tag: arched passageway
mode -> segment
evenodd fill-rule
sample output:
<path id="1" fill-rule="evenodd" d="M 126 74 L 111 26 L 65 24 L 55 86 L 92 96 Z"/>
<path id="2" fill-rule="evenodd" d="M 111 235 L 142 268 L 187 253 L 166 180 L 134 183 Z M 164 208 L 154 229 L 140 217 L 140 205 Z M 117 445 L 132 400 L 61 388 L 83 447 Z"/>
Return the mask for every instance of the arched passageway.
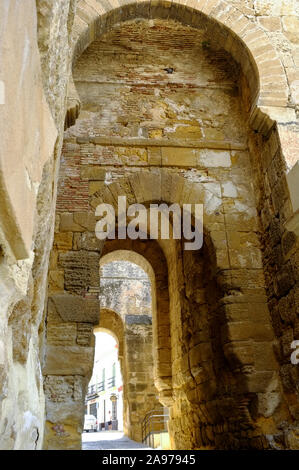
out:
<path id="1" fill-rule="evenodd" d="M 93 329 L 99 322 L 99 262 L 105 246 L 94 237 L 95 209 L 102 201 L 116 206 L 118 195 L 127 196 L 127 202 L 152 203 L 204 203 L 204 244 L 199 253 L 187 253 L 182 244 L 157 239 L 154 251 L 149 237 L 137 248 L 159 260 L 152 264 L 160 289 L 153 324 L 154 379 L 160 401 L 170 408 L 170 428 L 173 448 L 298 448 L 298 370 L 295 347 L 298 336 L 298 248 L 299 218 L 297 188 L 298 121 L 297 31 L 298 19 L 297 2 L 202 0 L 114 0 L 12 1 L 0 2 L 0 57 L 4 65 L 0 79 L 1 144 L 0 173 L 0 297 L 1 309 L 0 342 L 0 447 L 7 449 L 79 449 L 84 397 L 91 372 L 94 348 Z M 48 265 L 55 227 L 55 240 Z"/>
<path id="2" fill-rule="evenodd" d="M 123 373 L 121 363 L 123 353 L 120 349 L 121 345 L 118 338 L 123 342 L 123 337 L 121 337 L 121 329 L 119 329 L 117 337 L 110 329 L 99 326 L 94 329 L 95 341 L 95 351 L 93 371 L 88 387 L 85 399 L 85 411 L 83 433 L 86 432 L 123 431 Z M 84 440 L 84 433 L 81 438 Z M 113 325 L 113 321 L 109 322 Z M 113 318 L 113 311 L 111 315 Z"/>
<path id="3" fill-rule="evenodd" d="M 266 435 L 275 430 L 281 416 L 292 421 L 292 414 L 279 377 L 279 365 L 273 351 L 274 334 L 268 308 L 269 284 L 265 280 L 267 260 L 261 244 L 265 233 L 260 234 L 259 206 L 252 182 L 257 179 L 254 170 L 261 149 L 250 128 L 260 114 L 255 112 L 258 81 L 252 58 L 242 66 L 223 48 L 209 34 L 210 17 L 201 16 L 200 28 L 172 19 L 140 19 L 113 25 L 99 35 L 77 60 L 73 72 L 74 84 L 81 101 L 81 112 L 78 121 L 66 131 L 57 200 L 57 226 L 49 274 L 50 286 L 48 308 L 47 352 L 44 373 L 48 382 L 62 380 L 79 380 L 83 390 L 91 370 L 93 347 L 90 332 L 99 321 L 99 266 L 101 256 L 111 260 L 114 252 L 122 256 L 128 252 L 141 256 L 155 283 L 153 318 L 153 345 L 154 381 L 161 404 L 170 407 L 171 447 L 180 449 L 209 448 L 268 448 L 271 444 Z M 99 241 L 95 235 L 95 208 L 102 202 L 117 207 L 118 196 L 127 196 L 127 204 L 142 203 L 147 207 L 152 203 L 204 204 L 204 244 L 202 249 L 194 252 L 185 250 L 183 241 L 158 239 Z M 55 425 L 58 416 L 51 412 L 55 399 L 49 394 L 47 447 L 78 446 L 78 433 L 70 419 L 69 430 L 65 419 L 65 434 L 58 435 Z M 221 30 L 228 43 L 231 37 L 227 30 Z M 78 407 L 76 427 L 82 418 Z M 68 352 L 62 345 L 70 341 Z M 69 340 L 63 337 L 70 330 Z"/>
<path id="4" fill-rule="evenodd" d="M 140 265 L 146 267 L 147 271 L 153 274 L 145 259 L 136 253 L 117 250 L 106 255 L 102 256 L 100 264 L 101 268 L 100 293 L 100 318 L 99 327 L 114 331 L 120 345 L 119 354 L 123 379 L 124 425 L 124 431 L 126 435 L 135 441 L 142 441 L 142 429 L 141 424 L 145 416 L 149 411 L 161 408 L 157 396 L 154 380 L 153 335 L 152 326 L 154 317 L 152 296 L 155 300 L 155 289 L 154 278 L 150 278 Z M 115 311 L 111 310 L 112 306 Z"/>

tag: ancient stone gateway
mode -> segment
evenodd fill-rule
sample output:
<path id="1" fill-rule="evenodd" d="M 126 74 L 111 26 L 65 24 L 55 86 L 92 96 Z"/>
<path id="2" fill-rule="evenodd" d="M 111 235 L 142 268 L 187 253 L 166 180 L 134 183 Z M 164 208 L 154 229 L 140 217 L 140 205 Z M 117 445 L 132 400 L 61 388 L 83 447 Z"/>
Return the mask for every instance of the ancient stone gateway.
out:
<path id="1" fill-rule="evenodd" d="M 113 16 L 103 29 L 97 25 L 98 35 L 76 61 L 73 71 L 74 85 L 81 103 L 81 112 L 76 123 L 65 132 L 57 202 L 57 226 L 53 253 L 58 252 L 50 279 L 61 279 L 49 301 L 59 305 L 59 299 L 81 303 L 80 328 L 84 328 L 90 306 L 97 302 L 97 277 L 94 270 L 100 255 L 111 256 L 114 250 L 141 254 L 150 266 L 155 283 L 156 307 L 153 311 L 153 353 L 156 385 L 161 403 L 170 407 L 170 435 L 173 448 L 266 448 L 269 444 L 265 435 L 275 416 L 285 406 L 279 383 L 278 364 L 273 351 L 274 336 L 267 303 L 257 208 L 253 185 L 253 167 L 256 163 L 250 155 L 248 140 L 251 131 L 248 122 L 256 122 L 255 100 L 259 85 L 255 65 L 247 54 L 247 64 L 237 64 L 231 55 L 217 44 L 233 41 L 228 31 L 213 24 L 213 35 L 209 34 L 212 20 L 195 12 L 192 22 L 180 18 L 180 7 L 168 10 L 159 6 L 148 20 L 148 10 L 135 5 L 134 21 L 128 8 L 121 9 L 120 23 Z M 95 238 L 95 209 L 102 201 L 116 206 L 117 197 L 126 195 L 128 203 L 204 203 L 205 247 L 198 253 L 184 251 L 182 244 L 174 240 L 111 240 L 104 245 Z M 46 354 L 45 375 L 53 375 L 51 345 Z M 126 371 L 133 367 L 127 360 Z M 128 429 L 130 435 L 139 435 Z M 74 370 L 70 375 L 80 374 Z"/>
<path id="2" fill-rule="evenodd" d="M 139 423 L 149 407 L 164 406 L 170 409 L 169 431 L 172 449 L 298 449 L 298 367 L 290 362 L 292 340 L 298 340 L 298 208 L 292 183 L 296 151 L 296 75 L 290 64 L 296 41 L 291 14 L 287 20 L 283 8 L 278 14 L 285 35 L 281 49 L 271 4 L 244 8 L 244 2 L 218 0 L 154 1 L 118 0 L 114 3 L 89 0 L 79 2 L 64 0 L 64 8 L 45 0 L 38 8 L 38 37 L 30 39 L 41 56 L 41 72 L 37 69 L 36 95 L 45 106 L 38 107 L 33 116 L 50 128 L 44 147 L 29 139 L 28 149 L 41 148 L 38 170 L 33 173 L 30 157 L 18 160 L 17 171 L 23 175 L 24 201 L 13 197 L 10 174 L 12 166 L 0 164 L 0 180 L 7 178 L 0 214 L 13 213 L 5 227 L 0 219 L 0 271 L 5 282 L 1 286 L 3 310 L 7 315 L 0 332 L 3 337 L 0 394 L 3 404 L 0 422 L 3 448 L 80 449 L 86 388 L 93 368 L 94 330 L 103 327 L 118 338 L 125 388 L 125 433 L 137 440 L 141 439 Z M 126 196 L 128 204 L 187 204 L 204 204 L 204 244 L 199 251 L 185 251 L 184 240 L 120 239 L 100 241 L 95 235 L 97 205 L 107 203 L 116 208 L 119 196 Z M 151 313 L 132 320 L 100 305 L 100 267 L 115 260 L 134 262 L 146 272 L 151 282 Z M 12 387 L 19 375 L 27 378 L 20 388 Z M 22 422 L 33 415 L 26 436 Z M 23 214 L 31 214 L 23 231 L 21 222 Z M 141 364 L 135 363 L 133 343 L 137 348 Z M 4 141 L 4 154 L 11 155 L 10 146 Z M 45 133 L 44 125 L 38 126 L 40 137 Z M 11 409 L 18 411 L 17 426 Z M 45 294 L 47 267 L 49 289 Z M 41 364 L 43 378 L 37 373 Z"/>

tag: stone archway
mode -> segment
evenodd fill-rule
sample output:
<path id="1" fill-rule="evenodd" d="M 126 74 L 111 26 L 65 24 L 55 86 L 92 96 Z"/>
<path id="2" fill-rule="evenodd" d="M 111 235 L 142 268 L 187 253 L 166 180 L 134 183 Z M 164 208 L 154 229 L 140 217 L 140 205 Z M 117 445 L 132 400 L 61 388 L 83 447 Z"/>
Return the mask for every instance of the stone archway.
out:
<path id="1" fill-rule="evenodd" d="M 94 236 L 95 217 L 93 212 L 99 203 L 106 202 L 116 206 L 118 195 L 126 195 L 129 203 L 143 203 L 148 206 L 151 202 L 204 203 L 205 230 L 212 249 L 199 256 L 198 263 L 208 274 L 210 281 L 208 286 L 203 285 L 193 292 L 188 279 L 192 277 L 188 264 L 197 272 L 196 264 L 184 254 L 180 244 L 159 242 L 168 271 L 169 323 L 167 337 L 171 347 L 167 347 L 167 373 L 160 374 L 167 377 L 167 390 L 171 390 L 171 396 L 166 396 L 173 409 L 173 447 L 208 447 L 227 446 L 231 448 L 244 447 L 267 447 L 266 433 L 280 407 L 289 420 L 290 412 L 280 392 L 278 365 L 273 352 L 273 332 L 268 310 L 265 286 L 265 260 L 259 238 L 258 206 L 251 182 L 262 168 L 256 161 L 260 151 L 253 155 L 252 148 L 259 145 L 259 136 L 255 139 L 246 123 L 252 118 L 249 111 L 254 102 L 252 92 L 236 69 L 222 66 L 232 63 L 226 54 L 220 56 L 209 45 L 201 43 L 198 53 L 213 77 L 222 72 L 228 83 L 226 91 L 229 99 L 222 98 L 226 106 L 224 112 L 231 132 L 241 132 L 235 142 L 210 127 L 215 118 L 207 107 L 208 123 L 200 127 L 191 120 L 187 111 L 182 127 L 176 121 L 172 129 L 174 135 L 178 127 L 181 134 L 173 138 L 157 125 L 159 119 L 182 121 L 181 107 L 169 106 L 169 95 L 157 110 L 153 97 L 152 114 L 147 135 L 127 135 L 132 119 L 122 110 L 118 100 L 111 114 L 115 119 L 107 130 L 96 107 L 90 111 L 88 97 L 89 91 L 93 102 L 95 82 L 101 83 L 103 70 L 91 68 L 97 53 L 103 45 L 100 41 L 89 47 L 77 62 L 74 72 L 75 84 L 84 99 L 81 118 L 66 134 L 57 207 L 58 217 L 56 243 L 60 251 L 69 251 L 59 255 L 56 266 L 61 273 L 65 290 L 74 289 L 77 296 L 84 296 L 84 304 L 96 291 L 92 274 L 84 278 L 84 289 L 70 271 L 65 261 L 100 255 L 103 246 Z M 218 375 L 213 370 L 208 373 L 200 365 L 202 356 L 210 357 L 205 362 L 211 361 L 220 354 L 219 364 L 225 363 L 227 382 L 222 384 L 222 392 L 230 397 L 229 406 L 234 406 L 235 420 L 230 424 L 221 395 L 212 388 L 212 393 L 205 393 L 205 382 Z M 222 322 L 221 329 L 215 327 L 217 339 L 202 339 L 199 325 L 194 319 L 198 310 L 213 331 L 213 315 Z M 105 48 L 111 40 L 113 47 L 121 35 L 121 29 L 139 31 L 151 27 L 145 22 L 140 21 L 137 26 L 131 23 L 118 26 L 116 39 L 113 31 L 105 37 Z M 269 151 L 262 164 L 269 165 L 268 155 L 281 163 L 281 157 L 273 143 L 277 143 L 274 131 L 266 145 Z M 190 433 L 184 432 L 187 428 L 187 421 L 183 419 L 185 411 L 189 413 L 193 403 L 198 413 Z M 115 240 L 108 243 L 116 249 L 133 249 L 132 242 Z M 148 91 L 139 83 L 131 85 L 138 99 Z M 205 300 L 214 284 L 217 298 L 209 303 Z M 241 102 L 249 104 L 245 116 L 237 110 Z M 141 254 L 146 252 L 152 243 L 148 240 L 140 245 Z M 231 437 L 222 441 L 216 437 L 224 431 Z M 215 141 L 202 137 L 201 130 L 214 136 Z M 198 35 L 189 27 L 188 40 Z M 195 87 L 195 83 L 188 83 L 184 94 Z M 267 356 L 260 361 L 261 343 Z M 244 428 L 246 437 L 239 439 L 236 435 Z M 135 105 L 125 96 L 124 101 L 129 107 Z M 99 94 L 99 100 L 102 108 L 106 98 Z M 90 269 L 90 262 L 84 264 L 84 273 Z M 160 33 L 163 26 L 161 20 L 156 24 Z M 84 75 L 84 83 L 80 89 L 80 74 Z M 276 200 L 277 211 L 282 208 L 281 201 Z M 240 96 L 236 90 L 237 83 L 243 91 Z M 176 26 L 172 23 L 167 27 L 174 32 Z M 199 103 L 204 102 L 204 97 L 201 93 Z M 168 87 L 172 80 L 164 80 Z M 188 41 L 182 45 L 188 50 Z M 187 126 L 187 135 L 181 130 Z M 120 128 L 120 137 L 114 134 Z M 221 411 L 216 413 L 215 409 L 220 406 Z"/>
<path id="2" fill-rule="evenodd" d="M 155 385 L 159 393 L 159 401 L 167 407 L 172 401 L 171 355 L 169 304 L 167 262 L 160 246 L 154 241 L 148 244 L 146 248 L 140 240 L 110 240 L 105 243 L 100 263 L 105 263 L 116 259 L 129 261 L 134 263 L 141 267 L 148 275 L 151 283 L 152 302 L 153 342 L 153 355 L 154 377 Z"/>
<path id="3" fill-rule="evenodd" d="M 94 333 L 101 332 L 107 333 L 113 337 L 116 341 L 118 346 L 118 359 L 119 361 L 123 384 L 123 402 L 126 406 L 127 402 L 127 386 L 128 381 L 127 377 L 126 354 L 125 349 L 126 345 L 126 341 L 124 323 L 121 317 L 117 313 L 110 309 L 102 308 L 100 314 L 100 320 L 98 324 L 93 328 Z M 128 436 L 128 432 L 130 425 L 130 418 L 127 412 L 127 407 L 123 407 L 123 421 L 124 431 Z"/>

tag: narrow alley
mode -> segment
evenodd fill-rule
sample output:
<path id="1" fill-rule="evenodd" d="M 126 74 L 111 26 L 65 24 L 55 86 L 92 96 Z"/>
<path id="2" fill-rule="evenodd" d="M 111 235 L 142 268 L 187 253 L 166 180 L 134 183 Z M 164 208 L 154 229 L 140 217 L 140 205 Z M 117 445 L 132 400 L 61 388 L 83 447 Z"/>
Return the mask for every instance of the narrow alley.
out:
<path id="1" fill-rule="evenodd" d="M 123 432 L 117 431 L 105 431 L 101 432 L 83 433 L 82 438 L 82 450 L 119 450 L 152 449 L 140 443 L 132 440 L 125 436 Z"/>

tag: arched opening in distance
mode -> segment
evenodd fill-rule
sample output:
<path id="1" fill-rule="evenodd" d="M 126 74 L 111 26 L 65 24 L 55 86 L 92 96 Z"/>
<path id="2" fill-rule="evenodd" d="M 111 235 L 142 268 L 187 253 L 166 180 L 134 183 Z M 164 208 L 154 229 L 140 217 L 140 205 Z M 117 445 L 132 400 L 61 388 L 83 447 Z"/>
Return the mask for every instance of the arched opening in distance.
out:
<path id="1" fill-rule="evenodd" d="M 136 441 L 142 442 L 142 428 L 141 423 L 148 412 L 162 407 L 158 402 L 154 379 L 153 315 L 156 315 L 155 300 L 155 287 L 152 269 L 143 257 L 131 251 L 117 250 L 102 256 L 100 263 L 100 328 L 107 327 L 111 322 L 115 323 L 115 315 L 117 315 L 117 321 L 121 320 L 123 326 L 122 349 L 120 357 L 123 378 L 124 424 L 124 431 L 126 435 Z"/>
<path id="2" fill-rule="evenodd" d="M 119 355 L 119 343 L 118 339 L 120 332 L 117 337 L 112 331 L 104 327 L 98 327 L 94 329 L 95 339 L 95 353 L 93 371 L 88 387 L 85 399 L 85 411 L 83 432 L 123 431 L 123 383 L 121 367 Z M 88 437 L 88 441 L 93 438 Z"/>

